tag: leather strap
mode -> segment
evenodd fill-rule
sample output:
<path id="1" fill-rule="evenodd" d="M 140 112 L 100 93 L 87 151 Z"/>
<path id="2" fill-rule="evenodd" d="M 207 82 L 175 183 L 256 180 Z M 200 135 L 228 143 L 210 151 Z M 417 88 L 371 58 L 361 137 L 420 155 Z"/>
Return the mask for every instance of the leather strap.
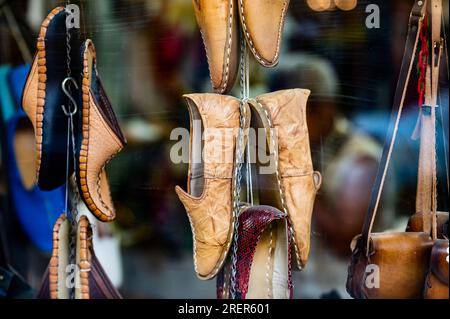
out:
<path id="1" fill-rule="evenodd" d="M 425 103 L 421 109 L 419 117 L 420 125 L 420 147 L 417 184 L 416 207 L 416 213 L 422 213 L 423 215 L 422 224 L 423 222 L 422 228 L 424 232 L 431 233 L 432 228 L 431 217 L 433 209 L 432 198 L 434 193 L 433 188 L 433 180 L 435 165 L 432 163 L 436 161 L 436 140 L 434 136 L 436 130 L 431 111 L 432 105 L 431 80 L 431 69 L 429 65 L 426 70 L 425 93 Z"/>
<path id="2" fill-rule="evenodd" d="M 439 72 L 442 53 L 441 27 L 442 17 L 442 0 L 431 0 L 432 34 L 432 53 L 431 76 L 431 114 L 433 131 L 431 132 L 431 141 L 433 148 L 431 155 L 433 168 L 432 175 L 432 237 L 435 241 L 437 238 L 437 174 L 436 151 L 436 111 L 438 94 L 439 80 Z"/>
<path id="3" fill-rule="evenodd" d="M 402 114 L 406 93 L 415 57 L 421 28 L 426 10 L 426 0 L 415 0 L 413 8 L 410 17 L 407 38 L 404 55 L 396 90 L 391 118 L 391 122 L 388 131 L 386 141 L 388 141 L 384 147 L 379 169 L 372 192 L 371 199 L 363 228 L 361 240 L 362 247 L 365 248 L 366 255 L 369 254 L 369 239 L 379 206 L 394 146 L 396 141 L 400 119 Z"/>

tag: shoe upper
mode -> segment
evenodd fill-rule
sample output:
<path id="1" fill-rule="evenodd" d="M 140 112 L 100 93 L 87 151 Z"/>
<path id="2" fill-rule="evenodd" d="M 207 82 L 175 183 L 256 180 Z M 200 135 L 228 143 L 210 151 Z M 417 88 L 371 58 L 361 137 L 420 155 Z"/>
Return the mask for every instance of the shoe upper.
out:
<path id="1" fill-rule="evenodd" d="M 286 16 L 290 1 L 288 0 L 237 0 L 241 21 L 242 29 L 247 40 L 248 46 L 259 63 L 266 67 L 273 67 L 277 65 L 279 60 L 282 36 Z"/>
<path id="2" fill-rule="evenodd" d="M 278 146 L 279 170 L 281 185 L 280 195 L 284 197 L 285 205 L 294 229 L 296 248 L 296 257 L 300 267 L 305 267 L 310 249 L 311 221 L 315 198 L 321 183 L 320 173 L 314 172 L 312 163 L 309 138 L 306 115 L 306 105 L 310 90 L 295 89 L 276 92 L 260 96 L 257 100 L 267 114 L 271 126 L 274 130 L 273 135 Z"/>
<path id="3" fill-rule="evenodd" d="M 224 94 L 231 90 L 235 82 L 238 66 L 238 51 L 239 49 L 237 25 L 238 18 L 234 0 L 193 0 L 193 4 L 196 16 L 202 35 L 208 60 L 213 88 L 216 93 Z"/>
<path id="4" fill-rule="evenodd" d="M 115 219 L 115 211 L 110 191 L 106 170 L 106 164 L 121 151 L 127 142 L 121 131 L 113 109 L 108 99 L 98 76 L 96 66 L 96 55 L 93 43 L 88 39 L 82 49 L 83 60 L 82 84 L 82 101 L 80 102 L 79 119 L 80 126 L 78 130 L 77 153 L 77 180 L 82 198 L 91 212 L 102 221 L 108 222 Z"/>

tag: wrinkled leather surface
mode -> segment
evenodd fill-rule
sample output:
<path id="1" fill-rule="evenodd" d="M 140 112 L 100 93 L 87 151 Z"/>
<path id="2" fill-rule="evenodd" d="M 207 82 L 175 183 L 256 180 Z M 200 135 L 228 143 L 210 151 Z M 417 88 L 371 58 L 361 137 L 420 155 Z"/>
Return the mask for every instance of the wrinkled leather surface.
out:
<path id="1" fill-rule="evenodd" d="M 282 36 L 286 14 L 289 6 L 289 0 L 237 0 L 241 17 L 242 28 L 247 39 L 247 43 L 258 62 L 267 67 L 273 67 L 278 63 L 279 59 Z"/>
<path id="2" fill-rule="evenodd" d="M 97 82 L 95 63 L 96 63 L 95 49 L 92 42 L 89 39 L 85 44 L 83 52 L 84 67 L 83 76 L 83 87 L 82 112 L 80 112 L 80 123 L 77 152 L 78 168 L 77 172 L 78 176 L 77 180 L 79 184 L 80 192 L 84 201 L 89 209 L 96 217 L 102 221 L 108 222 L 115 219 L 115 211 L 111 195 L 107 176 L 105 168 L 108 162 L 123 149 L 126 142 L 118 126 L 117 120 L 110 104 L 104 92 L 98 92 L 102 87 Z M 90 66 L 88 61 L 93 61 Z M 100 99 L 94 98 L 99 95 Z"/>
<path id="3" fill-rule="evenodd" d="M 347 282 L 347 291 L 353 297 L 359 299 L 421 299 L 429 263 L 433 242 L 427 233 L 375 233 L 371 235 L 371 248 L 368 259 L 361 248 L 361 238 L 359 237 L 354 249 Z M 379 288 L 368 288 L 366 284 L 367 276 L 374 273 L 365 271 L 368 265 L 375 265 L 379 267 L 380 273 L 379 277 L 380 283 Z"/>
<path id="4" fill-rule="evenodd" d="M 309 255 L 310 245 L 311 221 L 315 197 L 321 183 L 314 178 L 306 116 L 306 105 L 310 92 L 307 90 L 295 89 L 276 92 L 260 96 L 256 99 L 268 112 L 272 124 L 278 137 L 279 169 L 282 181 L 282 185 L 290 219 L 294 227 L 296 243 L 299 251 L 301 266 L 305 266 Z"/>
<path id="5" fill-rule="evenodd" d="M 211 75 L 212 84 L 215 92 L 223 94 L 229 92 L 233 87 L 237 74 L 239 49 L 238 40 L 237 17 L 237 9 L 234 0 L 193 0 L 193 4 L 198 24 L 199 24 L 205 46 L 207 56 Z"/>
<path id="6" fill-rule="evenodd" d="M 204 279 L 216 272 L 216 268 L 222 257 L 227 253 L 226 249 L 229 243 L 232 230 L 232 183 L 233 163 L 222 163 L 218 158 L 229 158 L 233 159 L 237 129 L 239 125 L 239 101 L 233 97 L 210 94 L 195 94 L 185 96 L 190 108 L 198 108 L 203 123 L 206 139 L 203 146 L 206 151 L 206 161 L 204 165 L 204 176 L 205 180 L 203 194 L 198 198 L 194 197 L 177 187 L 176 191 L 188 214 L 193 232 L 194 248 L 194 259 L 196 271 L 200 278 Z M 231 129 L 232 134 L 225 146 L 223 140 L 209 137 L 207 132 L 212 129 L 214 131 L 218 129 Z"/>

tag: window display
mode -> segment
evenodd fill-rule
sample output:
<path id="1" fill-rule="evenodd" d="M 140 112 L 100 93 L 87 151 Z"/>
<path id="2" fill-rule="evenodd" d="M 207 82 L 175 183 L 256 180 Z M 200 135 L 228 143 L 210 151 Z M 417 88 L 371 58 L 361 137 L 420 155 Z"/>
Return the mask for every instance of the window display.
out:
<path id="1" fill-rule="evenodd" d="M 148 0 L 8 1 L 0 2 L 0 157 L 0 298 L 75 299 L 217 299 L 221 300 L 322 299 L 448 299 L 448 208 L 449 185 L 448 162 L 448 0 L 357 1 L 271 0 Z"/>

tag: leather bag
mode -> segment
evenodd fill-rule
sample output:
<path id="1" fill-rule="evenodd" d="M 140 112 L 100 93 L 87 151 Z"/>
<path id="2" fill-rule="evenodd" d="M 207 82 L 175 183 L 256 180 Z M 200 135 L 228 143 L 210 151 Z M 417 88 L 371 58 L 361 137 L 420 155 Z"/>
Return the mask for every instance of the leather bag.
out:
<path id="1" fill-rule="evenodd" d="M 397 135 L 407 89 L 413 65 L 420 33 L 426 11 L 426 1 L 417 1 L 414 4 L 410 17 L 407 41 L 395 97 L 391 123 L 387 137 L 387 142 L 384 148 L 379 172 L 376 179 L 371 200 L 362 233 L 352 244 L 352 255 L 347 282 L 347 290 L 352 297 L 360 299 L 410 299 L 421 298 L 428 267 L 433 241 L 429 233 L 422 232 L 386 233 L 371 233 L 380 203 L 382 193 Z"/>

